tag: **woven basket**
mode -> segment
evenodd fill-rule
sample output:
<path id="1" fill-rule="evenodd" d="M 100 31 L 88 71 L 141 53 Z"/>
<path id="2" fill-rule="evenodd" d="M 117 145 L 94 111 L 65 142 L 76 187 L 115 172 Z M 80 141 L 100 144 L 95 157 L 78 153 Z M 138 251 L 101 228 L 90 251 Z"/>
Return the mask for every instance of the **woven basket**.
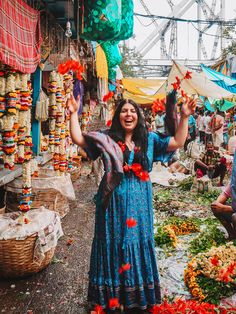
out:
<path id="1" fill-rule="evenodd" d="M 10 239 L 8 240 L 0 240 L 0 277 L 9 278 L 16 278 L 28 276 L 38 272 L 47 267 L 51 261 L 54 255 L 55 248 L 50 249 L 49 251 L 45 253 L 45 256 L 40 265 L 33 261 L 33 256 L 35 244 L 37 238 L 37 234 L 34 234 L 23 240 Z"/>
<path id="2" fill-rule="evenodd" d="M 31 201 L 32 199 L 31 209 L 38 208 L 42 206 L 43 206 L 48 209 L 59 213 L 60 217 L 63 218 L 69 211 L 69 203 L 67 197 L 63 196 L 61 193 L 54 189 L 46 189 L 41 190 L 37 189 L 34 189 L 32 194 Z M 9 212 L 16 211 L 20 202 L 21 196 L 21 195 L 22 194 L 9 191 L 7 191 L 6 202 L 6 206 L 7 212 Z"/>

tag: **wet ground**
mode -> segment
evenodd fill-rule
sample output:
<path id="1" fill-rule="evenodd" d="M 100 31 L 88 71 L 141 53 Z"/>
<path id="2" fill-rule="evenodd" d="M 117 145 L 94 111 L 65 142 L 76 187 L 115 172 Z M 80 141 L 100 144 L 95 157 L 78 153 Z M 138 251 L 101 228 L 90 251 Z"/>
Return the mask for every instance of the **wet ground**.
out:
<path id="1" fill-rule="evenodd" d="M 9 280 L 0 282 L 0 313 L 15 314 L 24 314 L 28 313 L 35 314 L 45 314 L 49 313 L 66 314 L 86 314 L 90 312 L 86 308 L 86 301 L 89 260 L 94 224 L 94 207 L 93 198 L 96 188 L 93 177 L 88 175 L 89 170 L 88 167 L 84 167 L 81 177 L 74 184 L 76 195 L 76 201 L 71 202 L 70 207 L 71 209 L 69 213 L 62 221 L 64 235 L 59 241 L 53 262 L 48 268 L 38 274 L 28 278 L 19 280 Z"/>

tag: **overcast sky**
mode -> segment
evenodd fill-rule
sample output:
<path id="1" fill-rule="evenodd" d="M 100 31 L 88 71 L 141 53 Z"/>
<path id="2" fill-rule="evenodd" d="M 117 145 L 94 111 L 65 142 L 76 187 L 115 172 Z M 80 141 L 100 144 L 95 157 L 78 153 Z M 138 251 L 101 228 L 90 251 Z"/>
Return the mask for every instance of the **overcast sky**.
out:
<path id="1" fill-rule="evenodd" d="M 178 57 L 184 59 L 197 59 L 197 32 L 190 23 L 178 22 Z M 138 48 L 143 42 L 147 36 L 155 30 L 155 25 L 153 24 L 151 19 L 140 17 L 135 17 L 134 22 L 135 22 L 134 29 L 135 39 L 129 40 L 129 45 Z M 163 16 L 168 16 L 171 12 L 171 10 L 167 0 L 144 0 L 151 14 Z M 215 37 L 209 35 L 214 35 L 216 32 L 216 25 L 207 31 L 208 35 L 203 36 L 205 46 L 208 53 L 208 57 L 210 57 Z M 231 19 L 236 17 L 236 0 L 225 0 L 225 13 L 226 19 Z M 160 44 L 155 44 L 145 56 L 145 58 L 149 58 L 160 59 Z M 197 19 L 197 5 L 195 4 L 181 17 L 185 19 Z M 134 10 L 136 13 L 147 14 L 140 2 L 140 0 L 134 0 Z M 220 0 L 216 0 L 217 4 L 215 13 L 219 13 Z M 219 57 L 220 53 L 220 43 L 217 50 L 216 57 Z M 174 4 L 178 4 L 183 0 L 171 0 Z M 213 0 L 206 0 L 210 7 Z M 169 45 L 169 40 L 170 30 L 168 36 L 167 45 Z M 164 20 L 159 21 L 157 20 L 158 24 Z M 204 17 L 203 12 L 202 14 L 202 20 Z M 199 25 L 193 24 L 197 27 Z"/>

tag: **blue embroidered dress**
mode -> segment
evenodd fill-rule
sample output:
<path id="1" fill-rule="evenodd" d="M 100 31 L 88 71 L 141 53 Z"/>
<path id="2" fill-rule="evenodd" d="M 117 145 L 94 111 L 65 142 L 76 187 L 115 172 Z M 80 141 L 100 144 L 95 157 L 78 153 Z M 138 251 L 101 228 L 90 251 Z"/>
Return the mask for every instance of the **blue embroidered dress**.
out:
<path id="1" fill-rule="evenodd" d="M 108 304 L 110 298 L 118 298 L 120 304 L 122 304 L 127 308 L 137 307 L 143 309 L 161 302 L 158 268 L 157 267 L 155 252 L 153 228 L 152 185 L 150 181 L 145 182 L 141 180 L 132 173 L 124 174 L 121 182 L 114 190 L 107 210 L 102 209 L 99 202 L 100 198 L 99 191 L 97 197 L 95 227 L 95 233 L 92 246 L 89 277 L 89 283 L 88 300 L 95 304 L 99 304 L 105 308 Z M 167 149 L 170 137 L 162 137 L 155 133 L 149 133 L 147 154 L 150 173 L 154 161 L 161 161 L 166 162 L 172 154 L 167 152 Z M 129 229 L 125 221 L 129 218 L 133 218 L 137 221 L 137 225 Z M 127 263 L 131 266 L 129 270 L 125 271 L 120 274 L 119 270 L 122 265 Z M 130 152 L 129 161 L 131 165 L 134 157 L 134 152 Z"/>

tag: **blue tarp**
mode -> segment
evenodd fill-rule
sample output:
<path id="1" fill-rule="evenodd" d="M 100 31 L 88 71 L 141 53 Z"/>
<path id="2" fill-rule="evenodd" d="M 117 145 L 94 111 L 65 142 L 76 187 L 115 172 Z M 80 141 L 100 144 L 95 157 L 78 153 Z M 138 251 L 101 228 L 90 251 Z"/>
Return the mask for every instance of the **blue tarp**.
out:
<path id="1" fill-rule="evenodd" d="M 236 94 L 236 79 L 234 78 L 232 78 L 214 70 L 213 70 L 206 66 L 202 64 L 201 63 L 201 67 L 204 72 L 208 78 L 219 86 L 232 93 Z"/>

